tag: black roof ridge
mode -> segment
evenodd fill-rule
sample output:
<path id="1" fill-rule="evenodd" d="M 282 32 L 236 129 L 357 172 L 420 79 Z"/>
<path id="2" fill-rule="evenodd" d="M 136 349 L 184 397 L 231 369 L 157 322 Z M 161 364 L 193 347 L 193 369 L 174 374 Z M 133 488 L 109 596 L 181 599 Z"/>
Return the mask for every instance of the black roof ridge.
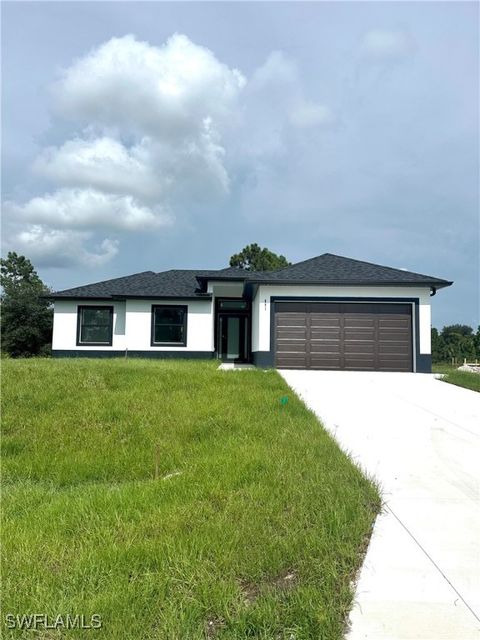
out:
<path id="1" fill-rule="evenodd" d="M 237 267 L 224 267 L 219 269 L 183 269 L 175 268 L 160 272 L 153 272 L 157 274 L 168 273 L 174 271 L 178 271 L 192 273 L 219 273 L 223 271 L 232 270 L 243 271 L 241 272 L 247 271 Z"/>

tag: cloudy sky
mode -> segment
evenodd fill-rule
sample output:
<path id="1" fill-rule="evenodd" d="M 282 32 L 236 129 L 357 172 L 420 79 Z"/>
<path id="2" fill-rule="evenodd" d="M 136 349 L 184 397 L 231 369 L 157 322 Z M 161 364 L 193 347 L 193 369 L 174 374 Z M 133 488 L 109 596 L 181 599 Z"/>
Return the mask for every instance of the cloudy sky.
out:
<path id="1" fill-rule="evenodd" d="M 455 280 L 455 286 L 439 293 L 434 302 L 434 325 L 456 322 L 478 324 L 479 284 L 478 3 L 443 3 L 306 3 L 2 2 L 3 154 L 3 251 L 15 250 L 31 258 L 45 282 L 58 289 L 140 271 L 176 268 L 220 268 L 247 243 L 256 242 L 297 261 L 330 252 Z"/>

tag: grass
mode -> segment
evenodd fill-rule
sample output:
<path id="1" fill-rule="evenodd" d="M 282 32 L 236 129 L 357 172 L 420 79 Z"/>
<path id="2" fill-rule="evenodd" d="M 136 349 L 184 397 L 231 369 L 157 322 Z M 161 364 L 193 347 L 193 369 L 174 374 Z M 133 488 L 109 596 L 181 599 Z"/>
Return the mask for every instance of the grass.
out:
<path id="1" fill-rule="evenodd" d="M 478 392 L 480 392 L 480 374 L 467 371 L 460 371 L 456 366 L 449 364 L 434 364 L 431 369 L 435 373 L 442 373 L 443 375 L 442 380 L 448 383 Z"/>
<path id="2" fill-rule="evenodd" d="M 213 363 L 134 360 L 30 360 L 3 361 L 3 431 L 2 612 L 3 638 L 100 638 L 110 640 L 177 640 L 258 638 L 340 640 L 352 601 L 351 582 L 360 565 L 379 506 L 378 490 L 346 457 L 275 371 L 219 372 Z M 33 613 L 56 615 L 101 615 L 101 630 L 42 630 L 38 633 L 7 629 L 5 616 Z M 279 400 L 287 394 L 289 399 L 284 406 Z"/>

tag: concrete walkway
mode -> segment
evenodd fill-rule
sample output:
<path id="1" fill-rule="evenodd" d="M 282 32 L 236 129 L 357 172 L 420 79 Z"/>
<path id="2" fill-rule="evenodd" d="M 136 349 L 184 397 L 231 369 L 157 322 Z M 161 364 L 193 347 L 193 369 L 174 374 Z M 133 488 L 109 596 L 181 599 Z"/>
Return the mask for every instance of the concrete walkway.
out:
<path id="1" fill-rule="evenodd" d="M 480 394 L 445 383 L 431 375 L 414 374 L 301 371 L 279 371 L 288 383 L 314 412 L 356 463 L 380 483 L 385 503 L 384 513 L 378 518 L 357 586 L 356 603 L 351 613 L 348 640 L 480 640 Z"/>

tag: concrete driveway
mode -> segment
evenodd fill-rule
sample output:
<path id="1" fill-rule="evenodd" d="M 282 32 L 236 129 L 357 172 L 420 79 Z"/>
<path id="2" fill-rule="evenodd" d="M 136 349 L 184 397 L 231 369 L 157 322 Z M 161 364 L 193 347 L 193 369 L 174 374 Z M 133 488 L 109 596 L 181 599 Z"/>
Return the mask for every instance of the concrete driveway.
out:
<path id="1" fill-rule="evenodd" d="M 378 518 L 357 586 L 356 603 L 351 613 L 349 640 L 369 639 L 396 640 L 468 640 L 480 638 L 480 394 L 451 385 L 424 374 L 303 371 L 279 371 L 285 380 L 314 412 L 356 463 L 379 481 L 385 503 L 384 513 Z"/>

